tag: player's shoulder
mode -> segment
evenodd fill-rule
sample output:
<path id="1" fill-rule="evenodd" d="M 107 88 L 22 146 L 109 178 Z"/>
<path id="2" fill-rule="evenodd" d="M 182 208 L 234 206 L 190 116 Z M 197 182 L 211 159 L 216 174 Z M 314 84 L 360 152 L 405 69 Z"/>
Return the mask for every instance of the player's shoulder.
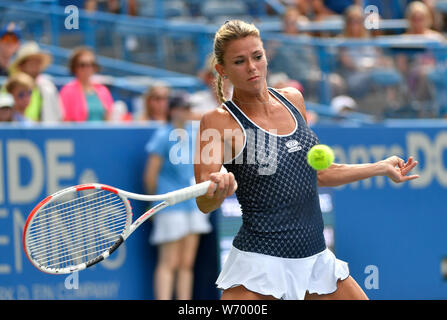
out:
<path id="1" fill-rule="evenodd" d="M 283 88 L 275 89 L 277 92 L 284 96 L 290 101 L 293 103 L 296 102 L 302 103 L 301 102 L 305 100 L 304 99 L 302 94 L 297 88 L 291 87 L 285 87 Z"/>
<path id="2" fill-rule="evenodd" d="M 221 107 L 216 108 L 208 111 L 202 116 L 201 121 L 201 128 L 214 128 L 218 130 L 222 129 L 231 128 L 234 120 L 230 113 L 225 108 Z"/>
<path id="3" fill-rule="evenodd" d="M 282 95 L 294 105 L 295 107 L 303 116 L 305 119 L 306 110 L 304 100 L 304 98 L 301 92 L 297 89 L 293 87 L 284 87 L 286 88 L 276 89 L 275 90 Z"/>

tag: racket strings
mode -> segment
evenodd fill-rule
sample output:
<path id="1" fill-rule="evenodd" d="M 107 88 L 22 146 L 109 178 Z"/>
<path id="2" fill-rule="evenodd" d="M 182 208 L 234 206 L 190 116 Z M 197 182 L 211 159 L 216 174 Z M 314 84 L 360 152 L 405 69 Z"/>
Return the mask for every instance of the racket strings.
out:
<path id="1" fill-rule="evenodd" d="M 96 222 L 92 220 L 85 224 L 84 221 L 74 218 L 76 214 L 81 213 L 82 209 L 72 210 L 72 217 L 64 221 L 56 218 L 54 219 L 53 223 L 49 222 L 52 225 L 45 232 L 52 232 L 54 236 L 59 236 L 58 231 L 62 234 L 63 230 L 60 225 L 69 223 L 72 228 L 76 228 L 82 226 L 87 229 Z M 109 202 L 108 210 L 119 209 L 114 211 L 110 211 L 109 214 L 114 213 L 112 212 L 120 213 L 122 203 L 120 199 Z M 30 234 L 29 241 L 30 244 L 37 244 L 43 240 L 38 232 L 35 232 L 32 237 Z M 90 214 L 94 212 L 94 209 L 86 209 L 85 214 Z M 30 228 L 31 231 L 35 231 L 37 229 L 33 224 L 33 228 Z M 42 224 L 47 222 L 39 221 Z M 55 220 L 58 223 L 54 223 Z"/>
<path id="2" fill-rule="evenodd" d="M 84 196 L 70 200 L 62 202 L 52 203 L 46 208 L 42 208 L 40 212 L 39 218 L 43 220 L 43 216 L 46 216 L 48 221 L 53 219 L 53 216 L 63 210 L 67 213 L 70 209 L 74 213 L 81 210 L 89 204 L 93 203 L 99 204 L 102 198 L 104 203 L 110 200 L 111 193 L 102 194 L 104 190 L 100 190 L 100 191 Z M 51 211 L 51 215 L 45 215 L 46 211 Z M 83 201 L 83 207 L 80 207 L 78 203 Z M 60 209 L 54 210 L 54 206 L 60 207 Z M 30 226 L 30 230 L 37 226 L 33 225 L 34 226 Z M 74 203 L 68 207 L 66 206 L 70 203 Z M 122 199 L 118 198 L 116 199 L 119 201 Z M 84 199 L 91 198 L 88 200 Z"/>
<path id="3" fill-rule="evenodd" d="M 118 231 L 122 230 L 127 220 L 123 220 L 122 217 L 118 217 L 112 221 L 103 225 L 106 230 Z M 33 242 L 31 240 L 28 244 L 33 245 L 34 254 L 38 257 L 41 252 L 45 251 L 46 243 L 45 239 L 41 238 Z M 61 230 L 57 235 L 53 235 L 53 237 L 60 236 L 58 241 L 66 241 L 71 238 L 71 234 L 65 234 Z M 95 222 L 91 222 L 85 225 L 89 227 L 83 231 L 89 232 L 94 231 L 95 226 L 94 225 Z M 91 234 L 87 237 L 84 237 L 85 240 L 90 240 L 93 238 Z M 110 214 L 118 213 L 121 211 L 113 211 L 115 212 L 110 212 Z M 118 221 L 121 223 L 119 224 L 115 223 Z"/>
<path id="4" fill-rule="evenodd" d="M 125 204 L 119 196 L 106 190 L 87 190 L 73 192 L 70 200 L 60 201 L 50 202 L 47 207 L 41 209 L 36 215 L 30 228 L 29 235 L 29 247 L 32 258 L 42 265 L 48 268 L 63 268 L 84 263 L 95 258 L 113 245 L 119 238 L 127 223 L 127 212 Z"/>

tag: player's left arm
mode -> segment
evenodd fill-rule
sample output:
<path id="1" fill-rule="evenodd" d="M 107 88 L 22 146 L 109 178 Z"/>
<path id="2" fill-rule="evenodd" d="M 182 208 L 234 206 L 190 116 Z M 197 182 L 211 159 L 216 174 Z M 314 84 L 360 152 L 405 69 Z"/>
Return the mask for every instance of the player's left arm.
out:
<path id="1" fill-rule="evenodd" d="M 386 176 L 396 183 L 400 183 L 418 178 L 418 175 L 409 175 L 410 171 L 419 163 L 410 156 L 407 162 L 397 156 L 393 156 L 386 159 L 374 163 L 358 164 L 341 164 L 333 163 L 328 169 L 319 171 L 317 174 L 318 186 L 323 187 L 333 187 L 342 185 L 377 176 Z"/>
<path id="2" fill-rule="evenodd" d="M 393 156 L 375 163 L 359 164 L 343 164 L 333 163 L 328 169 L 319 171 L 317 173 L 318 185 L 321 187 L 338 186 L 377 176 L 386 176 L 396 183 L 400 183 L 418 178 L 418 175 L 408 175 L 411 171 L 418 163 L 410 156 L 407 162 L 397 156 Z M 279 91 L 298 109 L 307 124 L 306 110 L 303 96 L 300 91 L 294 88 L 284 88 Z"/>

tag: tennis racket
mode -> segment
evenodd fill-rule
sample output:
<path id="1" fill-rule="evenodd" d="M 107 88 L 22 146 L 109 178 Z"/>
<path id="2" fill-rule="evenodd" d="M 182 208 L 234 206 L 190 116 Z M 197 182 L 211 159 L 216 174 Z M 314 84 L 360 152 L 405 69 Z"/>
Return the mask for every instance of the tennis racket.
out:
<path id="1" fill-rule="evenodd" d="M 64 189 L 42 200 L 32 211 L 26 221 L 23 234 L 23 246 L 27 257 L 34 266 L 45 273 L 54 274 L 64 274 L 82 270 L 92 266 L 108 257 L 145 221 L 162 209 L 180 202 L 205 194 L 211 182 L 208 181 L 162 195 L 143 195 L 125 191 L 98 183 L 78 185 Z M 140 216 L 136 221 L 132 223 L 132 209 L 128 198 L 144 201 L 163 201 Z"/>

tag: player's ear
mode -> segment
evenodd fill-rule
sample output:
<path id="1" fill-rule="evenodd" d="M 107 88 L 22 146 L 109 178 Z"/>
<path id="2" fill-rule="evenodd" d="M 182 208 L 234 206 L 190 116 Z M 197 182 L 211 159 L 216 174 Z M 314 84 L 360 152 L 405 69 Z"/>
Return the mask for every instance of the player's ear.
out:
<path id="1" fill-rule="evenodd" d="M 224 78 L 225 74 L 224 72 L 224 68 L 223 65 L 217 64 L 215 65 L 215 69 L 222 78 Z"/>

